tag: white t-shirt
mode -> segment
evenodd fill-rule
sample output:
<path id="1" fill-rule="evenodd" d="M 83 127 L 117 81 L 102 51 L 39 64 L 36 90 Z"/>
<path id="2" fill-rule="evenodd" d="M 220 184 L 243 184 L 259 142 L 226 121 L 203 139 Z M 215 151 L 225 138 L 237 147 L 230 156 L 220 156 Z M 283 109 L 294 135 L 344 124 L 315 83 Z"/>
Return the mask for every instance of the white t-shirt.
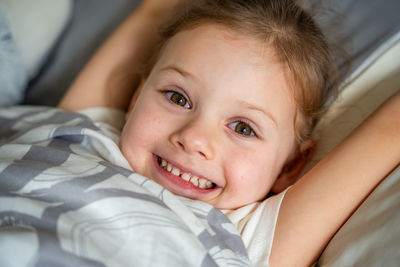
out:
<path id="1" fill-rule="evenodd" d="M 259 267 L 264 266 L 268 266 L 269 258 L 275 231 L 279 210 L 286 191 L 260 202 L 254 203 L 235 210 L 221 210 L 230 220 L 238 230 L 242 238 L 252 265 Z M 96 139 L 101 142 L 104 138 L 104 144 L 96 144 L 103 151 L 103 156 L 112 163 L 125 168 L 131 169 L 126 160 L 121 160 L 121 153 L 118 147 L 121 131 L 125 122 L 125 113 L 117 109 L 105 108 L 87 108 L 79 112 L 89 117 L 102 132 L 105 137 Z M 118 146 L 109 146 L 110 139 Z"/>
<path id="2" fill-rule="evenodd" d="M 279 210 L 286 191 L 285 191 L 277 195 L 270 197 L 263 201 L 251 204 L 235 210 L 223 211 L 227 217 L 228 217 L 238 230 L 242 238 L 250 260 L 253 265 L 259 267 L 264 266 L 268 266 L 269 256 L 271 251 Z"/>

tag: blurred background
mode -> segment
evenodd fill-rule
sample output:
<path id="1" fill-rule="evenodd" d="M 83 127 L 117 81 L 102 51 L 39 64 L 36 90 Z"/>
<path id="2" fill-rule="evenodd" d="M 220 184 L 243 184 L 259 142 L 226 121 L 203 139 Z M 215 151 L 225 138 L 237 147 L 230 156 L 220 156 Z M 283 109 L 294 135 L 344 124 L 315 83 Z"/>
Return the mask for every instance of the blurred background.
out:
<path id="1" fill-rule="evenodd" d="M 0 0 L 0 33 L 4 34 L 0 39 L 0 49 L 8 53 L 0 53 L 0 81 L 3 86 L 0 90 L 7 90 L 21 93 L 11 101 L 22 102 L 26 104 L 55 106 L 81 69 L 94 52 L 123 19 L 127 16 L 140 4 L 141 0 L 34 0 Z M 400 30 L 400 1 L 396 0 L 330 0 L 320 1 L 304 1 L 303 5 L 312 13 L 334 46 L 340 47 L 336 60 L 341 67 L 345 62 L 351 61 L 350 73 L 359 68 L 372 53 L 390 47 Z M 12 78 L 12 66 L 23 72 Z"/>

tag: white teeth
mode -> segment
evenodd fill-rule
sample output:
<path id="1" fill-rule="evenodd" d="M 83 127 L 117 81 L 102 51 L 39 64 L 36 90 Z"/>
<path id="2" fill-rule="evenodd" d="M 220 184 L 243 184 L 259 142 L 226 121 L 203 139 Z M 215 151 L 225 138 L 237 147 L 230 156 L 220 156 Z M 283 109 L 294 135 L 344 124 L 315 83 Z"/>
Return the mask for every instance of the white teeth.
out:
<path id="1" fill-rule="evenodd" d="M 160 163 L 160 166 L 164 169 L 176 176 L 180 177 L 184 180 L 192 183 L 193 185 L 203 189 L 212 188 L 215 184 L 210 181 L 206 179 L 197 177 L 198 176 L 192 176 L 191 174 L 187 173 L 182 173 L 179 169 L 175 167 L 171 164 L 166 161 L 167 160 L 162 159 Z"/>
<path id="2" fill-rule="evenodd" d="M 167 165 L 167 171 L 170 172 L 172 171 L 172 166 L 169 162 Z"/>
<path id="3" fill-rule="evenodd" d="M 192 176 L 187 173 L 183 173 L 181 176 L 181 178 L 187 181 L 189 181 L 191 177 Z"/>
<path id="4" fill-rule="evenodd" d="M 206 180 L 202 178 L 198 180 L 199 182 L 199 187 L 203 189 L 207 187 L 206 186 L 207 180 Z"/>
<path id="5" fill-rule="evenodd" d="M 171 173 L 176 176 L 180 176 L 180 170 L 175 167 L 173 167 Z"/>
<path id="6" fill-rule="evenodd" d="M 190 180 L 191 183 L 196 186 L 199 186 L 199 178 L 197 176 L 193 176 Z"/>
<path id="7" fill-rule="evenodd" d="M 161 167 L 166 167 L 167 165 L 167 161 L 166 161 L 163 159 L 162 158 Z"/>

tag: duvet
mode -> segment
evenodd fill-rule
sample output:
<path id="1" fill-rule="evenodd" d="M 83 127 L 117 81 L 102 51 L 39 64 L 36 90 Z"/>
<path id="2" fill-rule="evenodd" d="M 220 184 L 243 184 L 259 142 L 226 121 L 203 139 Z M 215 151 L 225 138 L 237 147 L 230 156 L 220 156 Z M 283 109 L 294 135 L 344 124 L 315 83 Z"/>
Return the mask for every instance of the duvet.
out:
<path id="1" fill-rule="evenodd" d="M 242 240 L 234 227 L 220 211 L 205 203 L 175 196 L 152 181 L 108 160 L 106 155 L 98 153 L 99 139 L 102 134 L 89 118 L 81 114 L 64 112 L 54 108 L 20 106 L 0 110 L 0 266 L 250 266 Z M 110 146 L 115 145 L 110 139 Z"/>

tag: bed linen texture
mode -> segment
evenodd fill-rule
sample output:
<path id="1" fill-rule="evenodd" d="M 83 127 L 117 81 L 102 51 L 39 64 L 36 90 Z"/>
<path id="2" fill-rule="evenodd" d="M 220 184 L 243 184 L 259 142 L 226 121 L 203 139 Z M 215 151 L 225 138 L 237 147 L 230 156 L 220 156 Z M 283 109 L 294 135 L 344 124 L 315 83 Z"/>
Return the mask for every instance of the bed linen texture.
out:
<path id="1" fill-rule="evenodd" d="M 281 204 L 287 190 L 282 191 L 284 192 L 268 197 L 262 201 L 253 203 L 234 210 L 221 210 L 233 224 L 238 231 L 242 239 L 252 266 L 261 267 L 267 267 L 269 262 L 269 257 L 271 252 L 275 229 Z M 102 132 L 118 144 L 122 129 L 125 123 L 125 113 L 117 109 L 102 107 L 92 107 L 78 111 L 83 114 L 89 117 Z M 111 155 L 120 155 L 120 148 L 112 149 L 109 145 L 107 148 L 107 156 L 110 161 L 115 160 L 115 158 L 124 158 L 119 156 L 115 157 Z M 124 162 L 115 161 L 115 165 L 124 166 L 129 165 Z"/>
<path id="2" fill-rule="evenodd" d="M 250 266 L 245 247 L 240 236 L 234 226 L 222 212 L 206 203 L 175 196 L 154 182 L 133 172 L 122 155 L 106 152 L 112 150 L 119 151 L 112 129 L 105 135 L 86 115 L 64 112 L 54 108 L 21 106 L 0 110 L 0 266 Z"/>

